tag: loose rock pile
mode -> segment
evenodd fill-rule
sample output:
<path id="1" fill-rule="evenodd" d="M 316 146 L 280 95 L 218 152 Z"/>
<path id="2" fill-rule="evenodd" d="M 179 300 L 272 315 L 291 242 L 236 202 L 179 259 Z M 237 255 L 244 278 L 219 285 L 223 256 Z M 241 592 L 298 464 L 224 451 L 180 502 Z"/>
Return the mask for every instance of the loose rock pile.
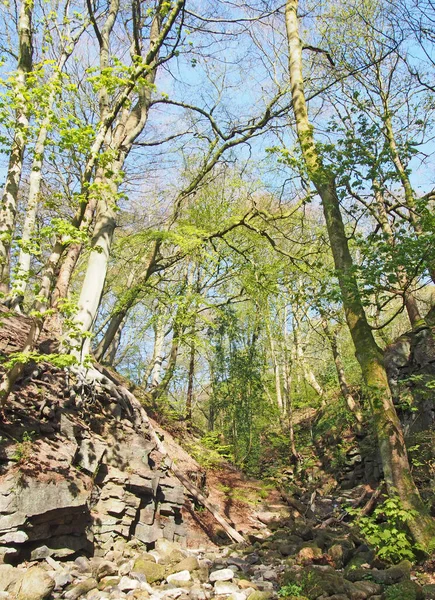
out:
<path id="1" fill-rule="evenodd" d="M 120 600 L 127 598 L 134 600 L 259 600 L 273 600 L 279 596 L 292 600 L 428 600 L 435 598 L 435 585 L 421 586 L 412 579 L 410 562 L 406 561 L 391 567 L 381 564 L 375 557 L 373 552 L 343 528 L 321 529 L 301 518 L 288 523 L 283 527 L 276 521 L 274 533 L 265 530 L 266 537 L 250 536 L 251 546 L 235 545 L 219 549 L 186 549 L 178 543 L 160 539 L 155 544 L 155 548 L 147 551 L 146 546 L 135 540 L 127 542 L 118 540 L 105 556 L 88 558 L 81 555 L 73 561 L 60 562 L 51 557 L 23 566 L 0 565 L 0 598 L 24 600 L 64 599 L 69 600 Z"/>

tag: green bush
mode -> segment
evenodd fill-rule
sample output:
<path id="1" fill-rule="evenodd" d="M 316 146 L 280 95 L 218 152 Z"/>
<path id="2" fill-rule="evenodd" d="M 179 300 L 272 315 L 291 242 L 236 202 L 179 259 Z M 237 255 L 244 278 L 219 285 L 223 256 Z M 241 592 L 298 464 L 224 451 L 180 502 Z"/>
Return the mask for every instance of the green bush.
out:
<path id="1" fill-rule="evenodd" d="M 361 516 L 359 509 L 348 509 L 349 514 L 356 515 L 356 524 L 368 544 L 374 548 L 380 558 L 386 560 L 395 564 L 404 559 L 415 561 L 415 551 L 419 549 L 414 545 L 408 529 L 408 523 L 418 515 L 415 511 L 405 509 L 397 496 L 393 496 L 386 499 L 382 504 L 378 506 L 370 516 Z"/>

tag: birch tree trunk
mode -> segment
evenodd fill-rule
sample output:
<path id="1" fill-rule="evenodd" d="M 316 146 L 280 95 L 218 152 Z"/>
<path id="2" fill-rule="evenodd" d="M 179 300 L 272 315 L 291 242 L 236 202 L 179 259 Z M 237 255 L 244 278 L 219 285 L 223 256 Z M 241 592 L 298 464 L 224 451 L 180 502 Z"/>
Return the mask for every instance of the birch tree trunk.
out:
<path id="1" fill-rule="evenodd" d="M 155 327 L 155 340 L 153 352 L 152 364 L 152 368 L 150 376 L 151 380 L 151 388 L 154 388 L 158 386 L 161 380 L 162 365 L 164 356 L 165 323 L 162 315 L 159 315 Z"/>
<path id="2" fill-rule="evenodd" d="M 380 349 L 377 345 L 367 320 L 354 273 L 354 267 L 342 218 L 333 172 L 323 164 L 314 140 L 313 127 L 309 120 L 304 90 L 302 66 L 302 44 L 300 38 L 297 12 L 299 0 L 287 0 L 285 16 L 289 50 L 289 69 L 293 110 L 299 142 L 310 179 L 314 185 L 322 201 L 324 214 L 347 321 L 356 351 L 356 356 L 361 368 L 365 384 L 365 392 L 370 402 L 387 488 L 390 495 L 398 495 L 404 509 L 415 511 L 418 516 L 411 518 L 409 528 L 416 542 L 424 548 L 431 548 L 435 542 L 435 521 L 429 515 L 413 480 L 409 464 L 402 428 L 394 406 Z"/>
<path id="3" fill-rule="evenodd" d="M 338 346 L 337 333 L 336 329 L 332 330 L 329 326 L 327 319 L 323 317 L 322 322 L 322 326 L 330 345 L 333 356 L 340 388 L 342 395 L 346 402 L 349 409 L 353 414 L 360 425 L 363 423 L 363 416 L 360 405 L 353 396 L 351 392 L 345 376 L 344 368 L 339 351 Z"/>
<path id="4" fill-rule="evenodd" d="M 109 148 L 118 158 L 112 162 L 109 170 L 114 175 L 103 178 L 102 196 L 98 201 L 95 220 L 95 227 L 85 277 L 82 285 L 75 322 L 83 338 L 74 351 L 81 363 L 89 352 L 91 339 L 86 335 L 91 329 L 96 317 L 106 277 L 114 230 L 116 225 L 116 206 L 119 178 L 125 160 L 137 136 L 141 133 L 147 122 L 152 90 L 156 75 L 158 54 L 185 3 L 179 0 L 170 11 L 163 26 L 163 17 L 164 3 L 158 1 L 151 28 L 148 52 L 145 61 L 149 65 L 144 84 L 138 89 L 138 99 L 133 109 L 124 108 L 117 124 L 110 138 Z M 110 28 L 106 32 L 102 32 L 101 57 L 101 65 L 108 65 Z M 100 101 L 100 109 L 104 117 L 109 110 L 109 97 L 106 91 L 102 90 Z M 115 19 L 119 6 L 118 0 L 112 0 Z M 136 37 L 140 40 L 140 32 L 136 31 Z M 139 50 L 134 48 L 133 55 Z M 109 171 L 106 165 L 105 172 Z"/>
<path id="5" fill-rule="evenodd" d="M 306 359 L 300 338 L 300 323 L 298 313 L 294 308 L 293 313 L 293 321 L 294 319 L 293 327 L 294 343 L 296 358 L 305 380 L 321 399 L 321 405 L 325 406 L 325 391 L 319 383 L 314 373 L 308 364 Z"/>
<path id="6" fill-rule="evenodd" d="M 27 76 L 32 69 L 32 40 L 31 23 L 33 3 L 27 0 L 23 0 L 20 7 L 18 23 L 18 62 L 16 74 L 16 100 L 17 106 L 15 116 L 15 128 L 14 137 L 10 154 L 4 189 L 1 202 L 0 215 L 0 292 L 6 296 L 9 292 L 10 286 L 10 253 L 12 240 L 15 228 L 19 188 L 21 177 L 29 122 L 28 117 L 29 108 L 25 96 Z"/>

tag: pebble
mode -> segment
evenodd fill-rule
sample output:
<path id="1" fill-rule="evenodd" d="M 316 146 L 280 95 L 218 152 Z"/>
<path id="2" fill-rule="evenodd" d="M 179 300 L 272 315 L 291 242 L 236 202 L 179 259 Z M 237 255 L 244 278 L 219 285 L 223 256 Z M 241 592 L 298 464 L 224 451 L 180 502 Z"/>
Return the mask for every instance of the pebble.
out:
<path id="1" fill-rule="evenodd" d="M 212 572 L 210 575 L 209 580 L 211 582 L 223 581 L 223 582 L 232 580 L 234 577 L 234 572 L 232 569 L 228 568 Z"/>

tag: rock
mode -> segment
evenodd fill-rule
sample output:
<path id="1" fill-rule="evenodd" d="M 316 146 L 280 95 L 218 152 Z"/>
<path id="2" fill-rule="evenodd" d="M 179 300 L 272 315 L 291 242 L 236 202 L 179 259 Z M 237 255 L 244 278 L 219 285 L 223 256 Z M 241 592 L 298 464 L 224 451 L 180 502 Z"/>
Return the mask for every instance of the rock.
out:
<path id="1" fill-rule="evenodd" d="M 263 578 L 267 581 L 275 581 L 278 579 L 278 575 L 276 571 L 271 569 L 270 569 L 263 572 Z"/>
<path id="2" fill-rule="evenodd" d="M 279 553 L 283 556 L 290 556 L 296 554 L 298 550 L 298 546 L 294 544 L 286 543 L 280 543 L 277 549 Z"/>
<path id="3" fill-rule="evenodd" d="M 254 591 L 248 596 L 247 600 L 268 600 L 273 596 L 272 592 L 262 591 Z"/>
<path id="4" fill-rule="evenodd" d="M 422 590 L 425 600 L 435 600 L 435 584 L 428 584 L 423 586 Z"/>
<path id="5" fill-rule="evenodd" d="M 396 565 L 395 565 L 385 570 L 356 568 L 354 569 L 346 569 L 345 576 L 346 579 L 353 582 L 363 580 L 369 578 L 379 584 L 386 585 L 392 585 L 401 581 L 408 580 L 410 579 L 411 564 L 409 561 L 405 560 Z"/>
<path id="6" fill-rule="evenodd" d="M 101 579 L 98 586 L 99 590 L 104 590 L 118 586 L 119 583 L 121 578 L 119 576 L 115 577 L 111 576 L 113 577 L 108 576 Z"/>
<path id="7" fill-rule="evenodd" d="M 65 570 L 59 572 L 54 575 L 55 586 L 54 590 L 58 591 L 62 589 L 72 582 L 72 574 Z"/>
<path id="8" fill-rule="evenodd" d="M 176 551 L 181 553 L 184 559 L 184 555 L 181 551 L 181 548 L 179 544 L 162 538 L 162 539 L 157 540 L 155 545 L 155 549 L 162 558 L 169 558 L 172 552 Z"/>
<path id="9" fill-rule="evenodd" d="M 254 588 L 256 591 L 257 587 L 256 584 L 253 583 L 247 580 L 242 580 L 244 579 L 240 580 L 237 580 L 237 585 L 238 585 L 240 589 L 244 589 L 245 590 L 250 588 Z"/>
<path id="10" fill-rule="evenodd" d="M 199 585 L 195 585 L 190 589 L 189 594 L 192 600 L 207 600 L 207 594 L 205 590 Z"/>
<path id="11" fill-rule="evenodd" d="M 215 571 L 210 574 L 209 580 L 210 582 L 223 581 L 229 581 L 233 579 L 234 577 L 234 571 L 228 568 L 229 569 L 223 569 Z"/>
<path id="12" fill-rule="evenodd" d="M 92 574 L 99 582 L 102 578 L 118 574 L 117 573 L 117 566 L 113 563 L 109 561 L 105 560 L 98 565 L 92 569 Z"/>
<path id="13" fill-rule="evenodd" d="M 33 567 L 26 571 L 20 585 L 16 600 L 42 600 L 49 597 L 55 586 L 55 582 L 53 578 L 48 575 L 48 573 L 39 567 Z"/>
<path id="14" fill-rule="evenodd" d="M 188 570 L 186 571 L 192 572 L 199 569 L 199 563 L 196 557 L 187 557 L 172 567 L 168 568 L 168 575 L 176 572 L 183 571 Z"/>
<path id="15" fill-rule="evenodd" d="M 139 581 L 135 579 L 130 578 L 126 576 L 123 576 L 120 581 L 118 585 L 118 587 L 121 591 L 126 592 L 140 588 L 141 585 Z"/>
<path id="16" fill-rule="evenodd" d="M 217 580 L 215 583 L 214 590 L 216 595 L 228 595 L 239 592 L 239 589 L 237 585 L 231 582 L 227 581 Z"/>
<path id="17" fill-rule="evenodd" d="M 80 556 L 79 557 L 75 559 L 74 563 L 79 571 L 80 572 L 82 573 L 91 572 L 90 561 L 86 557 Z"/>
<path id="18" fill-rule="evenodd" d="M 356 581 L 354 584 L 354 588 L 365 593 L 367 598 L 376 595 L 380 595 L 382 592 L 382 586 L 374 582 L 370 581 Z"/>
<path id="19" fill-rule="evenodd" d="M 338 543 L 331 546 L 327 553 L 332 560 L 337 569 L 343 568 L 348 559 L 350 554 L 349 549 L 342 544 Z"/>
<path id="20" fill-rule="evenodd" d="M 94 578 L 89 578 L 73 586 L 65 592 L 64 597 L 67 600 L 77 600 L 85 596 L 89 592 L 94 589 L 98 587 L 98 583 Z"/>
<path id="21" fill-rule="evenodd" d="M 0 537 L 0 544 L 9 544 L 11 543 L 16 544 L 20 544 L 24 543 L 29 539 L 27 534 L 22 531 L 14 531 L 7 533 Z"/>
<path id="22" fill-rule="evenodd" d="M 389 586 L 385 591 L 384 596 L 385 600 L 424 600 L 425 596 L 420 586 L 416 582 L 412 581 L 405 581 Z"/>
<path id="23" fill-rule="evenodd" d="M 322 555 L 322 550 L 318 546 L 314 545 L 307 546 L 300 549 L 297 556 L 300 561 L 304 563 L 311 562 L 316 559 L 320 558 Z"/>
<path id="24" fill-rule="evenodd" d="M 165 577 L 166 570 L 164 565 L 159 564 L 146 560 L 140 557 L 134 562 L 133 569 L 134 573 L 135 572 L 144 574 L 148 583 L 152 584 L 153 583 L 162 581 Z"/>
<path id="25" fill-rule="evenodd" d="M 166 578 L 168 582 L 168 583 L 181 582 L 186 582 L 191 580 L 191 576 L 189 570 L 185 570 L 183 571 L 178 572 L 168 575 Z"/>
<path id="26" fill-rule="evenodd" d="M 118 568 L 118 572 L 120 576 L 128 575 L 134 568 L 134 563 L 132 560 L 128 560 L 120 563 Z"/>
<path id="27" fill-rule="evenodd" d="M 242 592 L 233 592 L 230 596 L 228 600 L 246 600 L 246 594 Z"/>
<path id="28" fill-rule="evenodd" d="M 22 570 L 12 566 L 13 565 L 2 564 L 0 567 L 0 591 L 11 591 L 16 585 L 20 583 L 24 575 L 24 570 Z"/>

